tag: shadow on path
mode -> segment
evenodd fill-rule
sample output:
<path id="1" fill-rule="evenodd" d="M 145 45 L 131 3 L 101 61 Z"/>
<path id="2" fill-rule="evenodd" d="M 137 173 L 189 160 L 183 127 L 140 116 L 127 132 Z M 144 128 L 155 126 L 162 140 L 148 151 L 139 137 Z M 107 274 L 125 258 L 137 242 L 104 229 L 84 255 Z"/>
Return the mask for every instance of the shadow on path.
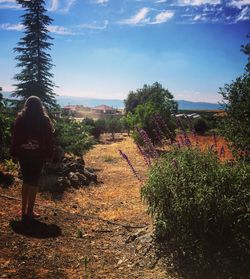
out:
<path id="1" fill-rule="evenodd" d="M 14 220 L 10 221 L 10 225 L 14 232 L 20 234 L 31 237 L 38 238 L 48 238 L 57 237 L 61 235 L 61 228 L 54 224 L 47 224 L 38 220 L 30 219 L 20 221 Z"/>
<path id="2" fill-rule="evenodd" d="M 165 243 L 157 244 L 159 256 L 163 256 L 166 260 L 166 264 L 171 258 L 171 270 L 175 271 L 181 278 L 204 279 L 226 279 L 230 278 L 241 279 L 246 279 L 250 278 L 249 255 L 248 247 L 240 247 L 240 243 L 236 241 L 219 240 L 211 242 L 195 240 L 190 239 L 183 243 L 181 241 L 177 242 L 173 240 Z"/>

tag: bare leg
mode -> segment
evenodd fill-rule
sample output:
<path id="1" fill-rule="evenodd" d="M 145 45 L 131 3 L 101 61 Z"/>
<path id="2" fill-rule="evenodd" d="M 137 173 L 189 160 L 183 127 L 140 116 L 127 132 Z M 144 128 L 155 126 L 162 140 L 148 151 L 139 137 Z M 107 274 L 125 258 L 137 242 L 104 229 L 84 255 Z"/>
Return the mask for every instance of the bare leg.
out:
<path id="1" fill-rule="evenodd" d="M 28 216 L 32 216 L 33 214 L 33 210 L 35 202 L 36 196 L 38 189 L 38 187 L 30 186 L 28 188 L 28 207 L 27 212 Z"/>
<path id="2" fill-rule="evenodd" d="M 22 188 L 22 215 L 24 216 L 26 213 L 28 198 L 28 194 L 29 186 L 27 184 L 23 183 Z"/>

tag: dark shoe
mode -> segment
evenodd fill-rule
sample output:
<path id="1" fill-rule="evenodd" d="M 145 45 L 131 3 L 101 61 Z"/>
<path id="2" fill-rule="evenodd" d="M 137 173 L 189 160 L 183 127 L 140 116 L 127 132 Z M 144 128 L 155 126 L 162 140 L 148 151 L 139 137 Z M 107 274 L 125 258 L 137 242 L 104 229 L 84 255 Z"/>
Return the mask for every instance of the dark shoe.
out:
<path id="1" fill-rule="evenodd" d="M 40 216 L 40 214 L 33 211 L 32 214 L 30 214 L 26 215 L 30 218 L 39 218 Z"/>

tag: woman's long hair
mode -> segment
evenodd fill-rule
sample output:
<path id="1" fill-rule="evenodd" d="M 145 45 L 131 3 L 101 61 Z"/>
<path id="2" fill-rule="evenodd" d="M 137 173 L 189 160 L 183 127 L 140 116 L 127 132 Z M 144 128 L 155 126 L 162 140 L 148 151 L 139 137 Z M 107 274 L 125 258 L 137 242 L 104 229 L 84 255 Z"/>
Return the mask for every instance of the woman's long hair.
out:
<path id="1" fill-rule="evenodd" d="M 41 102 L 40 98 L 36 96 L 30 96 L 26 101 L 24 105 L 24 107 L 20 113 L 20 115 L 26 117 L 39 118 L 43 118 L 47 116 L 47 113 Z"/>
<path id="2" fill-rule="evenodd" d="M 22 110 L 19 114 L 19 117 L 21 117 L 23 121 L 24 127 L 24 132 L 28 134 L 34 135 L 38 135 L 42 133 L 43 131 L 44 123 L 46 118 L 48 118 L 47 112 L 43 106 L 41 101 L 39 97 L 35 96 L 30 96 L 26 101 Z"/>

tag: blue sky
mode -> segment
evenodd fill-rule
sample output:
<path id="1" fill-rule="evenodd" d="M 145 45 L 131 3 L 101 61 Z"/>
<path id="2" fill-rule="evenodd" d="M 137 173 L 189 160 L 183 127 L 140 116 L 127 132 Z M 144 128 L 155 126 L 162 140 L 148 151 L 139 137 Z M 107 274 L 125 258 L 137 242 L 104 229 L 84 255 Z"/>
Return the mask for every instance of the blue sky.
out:
<path id="1" fill-rule="evenodd" d="M 225 83 L 229 83 L 243 73 L 247 58 L 240 50 L 240 46 L 248 42 L 246 36 L 250 29 L 250 0 L 136 0 L 46 0 L 47 14 L 55 20 L 49 29 L 54 40 L 52 49 L 50 53 L 56 66 L 53 68 L 54 82 L 59 86 L 55 90 L 56 94 L 98 98 L 117 99 L 124 99 L 130 91 L 151 83 L 158 81 L 174 95 L 176 99 L 216 102 L 222 99 L 218 91 Z M 23 28 L 20 17 L 24 12 L 15 0 L 0 0 L 0 84 L 5 92 L 13 89 L 13 76 L 20 71 L 15 65 L 13 49 L 22 35 Z"/>

